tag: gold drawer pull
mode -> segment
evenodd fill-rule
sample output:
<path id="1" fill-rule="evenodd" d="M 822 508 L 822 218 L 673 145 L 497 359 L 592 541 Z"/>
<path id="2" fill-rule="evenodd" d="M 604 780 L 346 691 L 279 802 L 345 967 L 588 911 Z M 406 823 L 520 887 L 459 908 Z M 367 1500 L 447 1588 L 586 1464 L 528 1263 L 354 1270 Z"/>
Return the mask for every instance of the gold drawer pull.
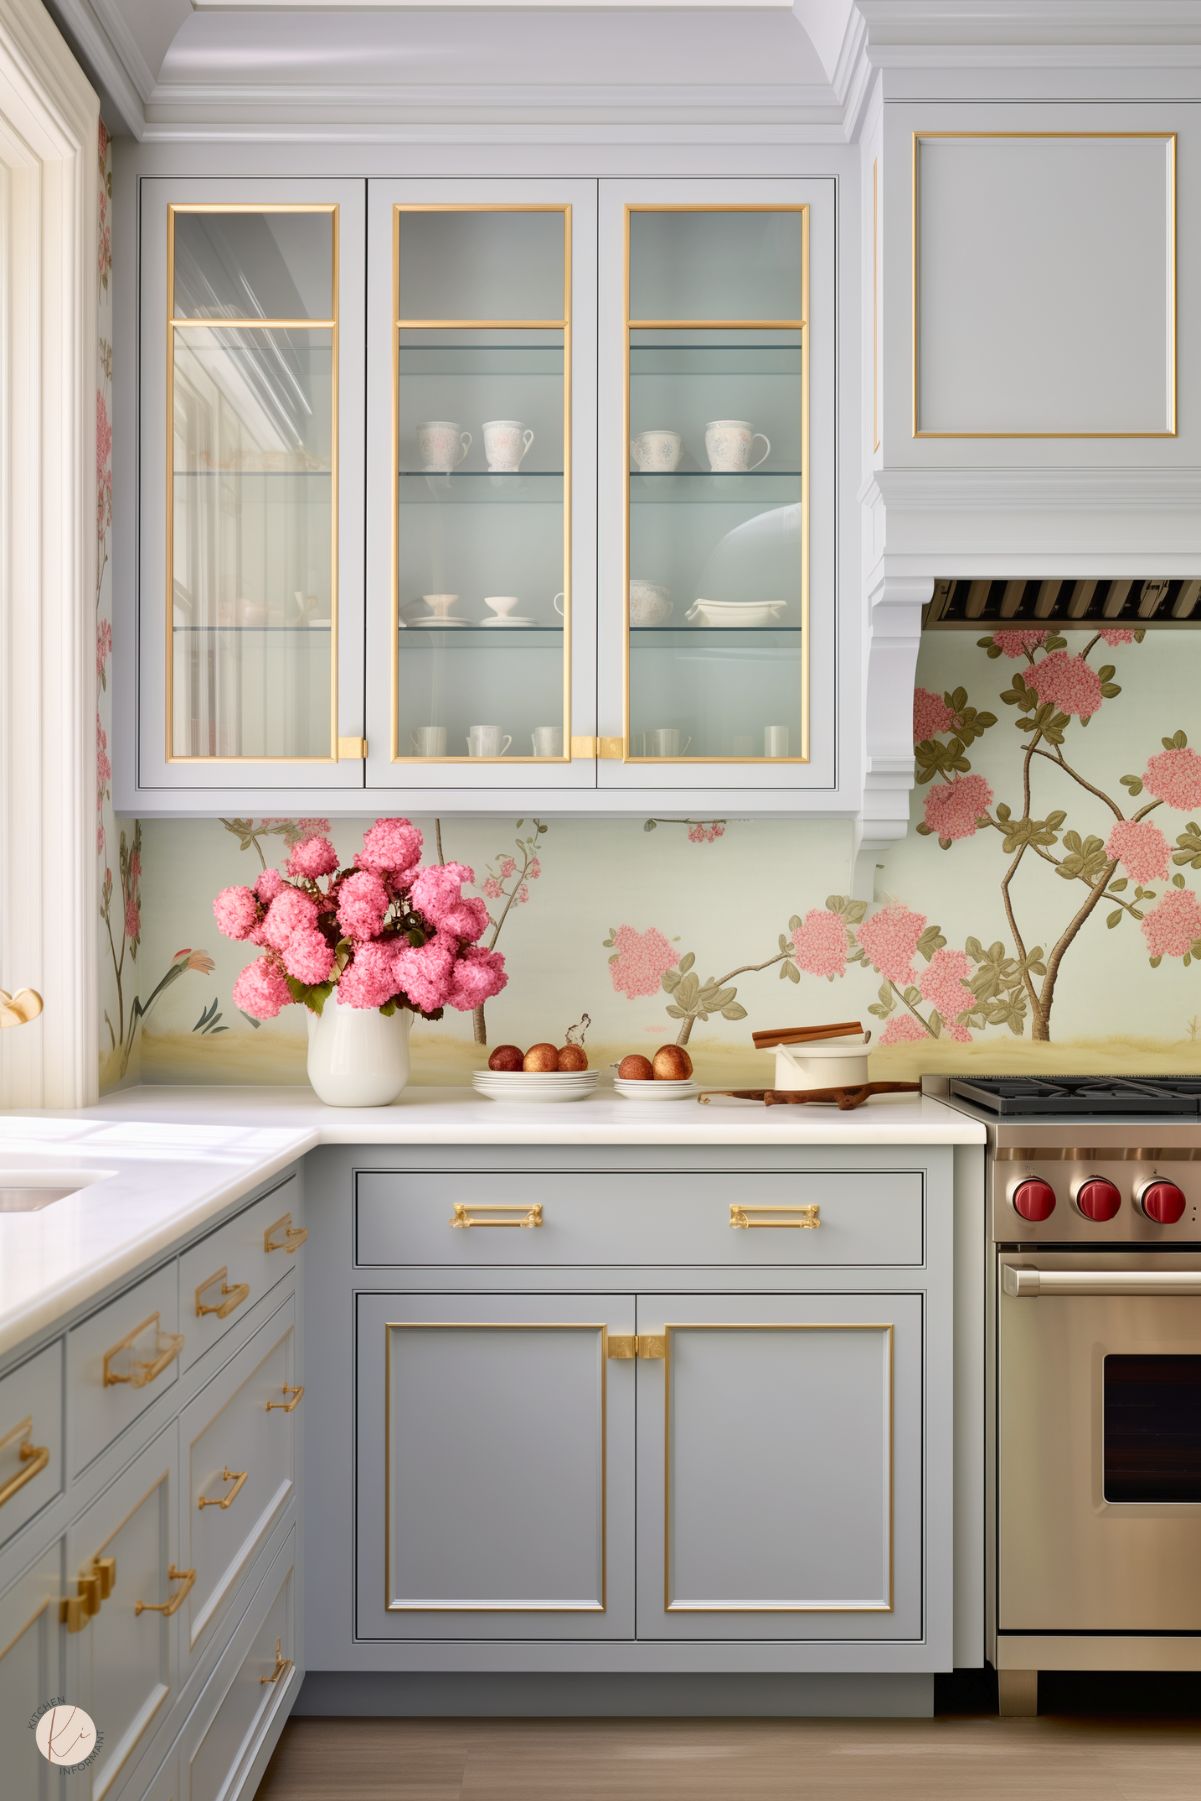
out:
<path id="1" fill-rule="evenodd" d="M 15 1439 L 20 1439 L 17 1453 L 22 1467 L 0 1487 L 0 1507 L 47 1467 L 50 1459 L 50 1450 L 48 1446 L 39 1447 L 32 1443 L 33 1419 L 28 1415 L 0 1441 L 0 1451 Z"/>
<path id="2" fill-rule="evenodd" d="M 248 1479 L 248 1471 L 232 1472 L 226 1466 L 222 1471 L 221 1480 L 234 1484 L 223 1497 L 199 1497 L 198 1506 L 202 1511 L 205 1507 L 214 1506 L 226 1511 L 240 1492 Z"/>
<path id="3" fill-rule="evenodd" d="M 92 1570 L 100 1579 L 100 1592 L 102 1601 L 108 1598 L 114 1590 L 117 1566 L 115 1556 L 97 1557 L 92 1558 Z"/>
<path id="4" fill-rule="evenodd" d="M 133 1329 L 103 1356 L 103 1386 L 127 1384 L 135 1388 L 144 1387 L 157 1378 L 179 1354 L 185 1340 L 182 1334 L 163 1333 L 160 1323 L 160 1314 L 156 1311 Z M 112 1367 L 113 1360 L 132 1348 L 133 1342 L 152 1326 L 156 1329 L 156 1354 L 149 1360 L 134 1360 L 133 1367 L 125 1372 L 116 1371 Z"/>
<path id="5" fill-rule="evenodd" d="M 72 1633 L 80 1631 L 87 1622 L 99 1612 L 102 1602 L 108 1599 L 114 1589 L 117 1566 L 115 1556 L 95 1556 L 88 1567 L 77 1579 L 77 1595 L 59 1600 L 59 1620 Z"/>
<path id="6" fill-rule="evenodd" d="M 195 1294 L 195 1312 L 197 1317 L 212 1315 L 224 1320 L 249 1298 L 250 1290 L 249 1284 L 245 1282 L 230 1284 L 227 1279 L 229 1270 L 226 1265 L 196 1287 Z M 215 1284 L 220 1284 L 219 1292 L 222 1297 L 220 1301 L 202 1301 L 202 1295 Z"/>
<path id="7" fill-rule="evenodd" d="M 284 1657 L 282 1653 L 282 1639 L 277 1636 L 275 1643 L 275 1665 L 273 1670 L 270 1674 L 259 1678 L 260 1685 L 276 1684 L 284 1674 L 293 1668 L 292 1660 Z"/>
<path id="8" fill-rule="evenodd" d="M 479 1205 L 455 1203 L 450 1225 L 455 1229 L 515 1227 L 525 1229 L 541 1228 L 543 1223 L 543 1203 L 504 1205 Z"/>
<path id="9" fill-rule="evenodd" d="M 290 1413 L 295 1411 L 304 1393 L 304 1385 L 290 1385 L 286 1383 L 280 1385 L 283 1393 L 292 1397 L 290 1401 L 268 1401 L 265 1405 L 265 1410 L 269 1411 L 278 1409 Z"/>
<path id="10" fill-rule="evenodd" d="M 666 1357 L 666 1334 L 613 1334 L 607 1334 L 607 1357 L 612 1360 L 660 1360 Z"/>
<path id="11" fill-rule="evenodd" d="M 59 1622 L 72 1634 L 81 1631 L 86 1624 L 88 1617 L 84 1610 L 84 1603 L 79 1596 L 61 1598 L 59 1605 Z"/>
<path id="12" fill-rule="evenodd" d="M 267 1228 L 264 1234 L 264 1249 L 267 1253 L 280 1250 L 293 1254 L 308 1240 L 308 1229 L 303 1227 L 292 1227 L 291 1214 L 287 1213 Z M 283 1236 L 279 1238 L 272 1237 L 282 1229 Z"/>
<path id="13" fill-rule="evenodd" d="M 161 1603 L 149 1603 L 139 1600 L 135 1603 L 134 1611 L 137 1616 L 149 1611 L 159 1612 L 166 1618 L 170 1618 L 178 1611 L 195 1583 L 197 1574 L 196 1569 L 180 1570 L 172 1563 L 168 1568 L 167 1579 L 182 1584 L 168 1601 Z"/>
<path id="14" fill-rule="evenodd" d="M 729 1224 L 732 1229 L 776 1229 L 789 1228 L 805 1230 L 818 1230 L 821 1224 L 819 1203 L 791 1207 L 779 1206 L 765 1206 L 753 1207 L 731 1204 L 729 1210 Z"/>

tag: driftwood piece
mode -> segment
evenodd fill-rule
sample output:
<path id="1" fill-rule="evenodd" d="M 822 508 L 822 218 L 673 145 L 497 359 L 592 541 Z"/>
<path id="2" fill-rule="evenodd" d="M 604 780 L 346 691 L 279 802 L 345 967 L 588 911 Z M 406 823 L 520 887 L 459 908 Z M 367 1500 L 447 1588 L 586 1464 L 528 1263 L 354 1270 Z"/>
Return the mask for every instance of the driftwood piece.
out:
<path id="1" fill-rule="evenodd" d="M 836 1086 L 805 1090 L 746 1089 L 742 1090 L 707 1090 L 698 1095 L 698 1101 L 704 1104 L 717 1097 L 753 1100 L 768 1106 L 813 1103 L 835 1103 L 839 1110 L 854 1110 L 873 1095 L 880 1094 L 920 1092 L 920 1083 L 909 1081 L 875 1081 L 864 1084 Z"/>

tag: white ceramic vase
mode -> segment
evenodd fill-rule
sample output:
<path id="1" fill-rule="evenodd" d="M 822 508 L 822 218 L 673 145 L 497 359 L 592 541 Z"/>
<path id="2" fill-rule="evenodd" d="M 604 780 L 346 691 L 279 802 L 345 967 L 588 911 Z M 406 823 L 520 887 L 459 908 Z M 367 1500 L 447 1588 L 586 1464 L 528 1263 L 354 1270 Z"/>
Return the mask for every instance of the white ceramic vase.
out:
<path id="1" fill-rule="evenodd" d="M 317 1097 L 327 1105 L 349 1107 L 384 1106 L 394 1101 L 406 1086 L 410 1073 L 410 1033 L 413 1014 L 406 1008 L 389 1017 L 374 1009 L 362 1009 L 339 1004 L 336 991 L 328 997 L 320 1016 L 308 1011 L 307 1074 Z"/>

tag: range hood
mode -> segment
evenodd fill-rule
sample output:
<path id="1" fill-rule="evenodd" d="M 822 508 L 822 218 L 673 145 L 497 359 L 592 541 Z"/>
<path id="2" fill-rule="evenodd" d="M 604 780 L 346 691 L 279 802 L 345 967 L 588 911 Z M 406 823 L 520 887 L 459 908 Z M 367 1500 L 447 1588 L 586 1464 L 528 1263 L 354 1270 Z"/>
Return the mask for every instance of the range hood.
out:
<path id="1" fill-rule="evenodd" d="M 1052 624 L 1062 629 L 1085 629 L 1120 623 L 1141 628 L 1201 626 L 1201 579 L 1054 579 L 936 580 L 933 594 L 923 613 L 923 629 L 969 629 L 992 623 L 1029 621 Z"/>

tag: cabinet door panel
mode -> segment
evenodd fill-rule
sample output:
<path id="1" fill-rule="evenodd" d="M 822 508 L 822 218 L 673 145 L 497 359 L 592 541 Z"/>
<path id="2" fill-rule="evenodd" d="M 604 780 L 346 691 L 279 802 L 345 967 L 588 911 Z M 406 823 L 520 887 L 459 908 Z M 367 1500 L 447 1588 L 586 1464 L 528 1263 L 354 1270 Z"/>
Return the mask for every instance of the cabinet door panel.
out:
<path id="1" fill-rule="evenodd" d="M 64 1777 L 39 1752 L 28 1721 L 56 1696 L 63 1696 L 62 1645 L 66 1630 L 59 1622 L 62 1547 L 59 1540 L 0 1594 L 0 1743 L 4 1748 L 4 1792 L 25 1801 L 61 1801 Z"/>
<path id="2" fill-rule="evenodd" d="M 358 1319 L 358 1636 L 364 1638 L 616 1638 L 632 1634 L 633 1367 L 607 1358 L 607 1334 L 633 1330 L 633 1300 L 627 1296 L 360 1296 Z"/>
<path id="3" fill-rule="evenodd" d="M 845 1294 L 771 1297 L 639 1297 L 639 1332 L 665 1336 L 665 1357 L 639 1361 L 639 1637 L 914 1639 L 922 1630 L 922 1296 Z"/>

